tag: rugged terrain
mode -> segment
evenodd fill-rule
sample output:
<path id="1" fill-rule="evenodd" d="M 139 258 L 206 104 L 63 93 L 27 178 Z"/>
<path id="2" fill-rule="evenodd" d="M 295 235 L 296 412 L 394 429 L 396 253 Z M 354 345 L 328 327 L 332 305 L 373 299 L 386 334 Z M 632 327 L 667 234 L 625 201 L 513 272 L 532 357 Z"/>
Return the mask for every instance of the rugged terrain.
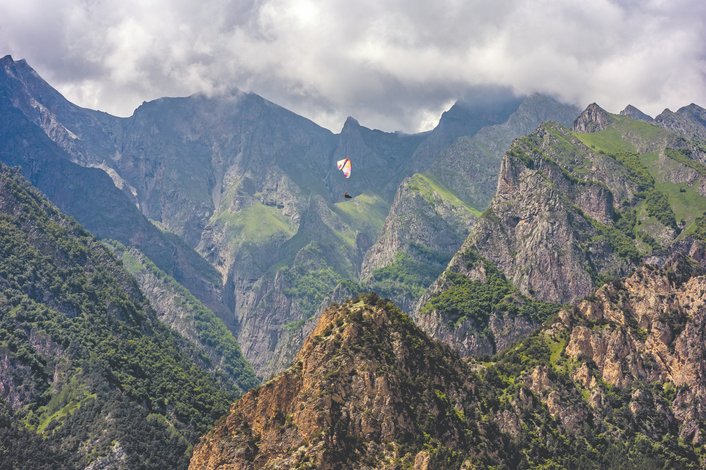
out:
<path id="1" fill-rule="evenodd" d="M 693 130 L 686 133 L 658 125 L 660 117 L 652 123 L 630 117 L 638 114 L 635 107 L 621 115 L 609 114 L 593 103 L 578 117 L 572 130 L 553 123 L 542 124 L 534 133 L 516 140 L 504 156 L 495 195 L 489 207 L 473 226 L 469 236 L 444 272 L 416 306 L 415 317 L 427 332 L 456 346 L 463 354 L 482 355 L 502 350 L 537 327 L 551 308 L 527 309 L 528 298 L 557 304 L 572 303 L 586 296 L 606 281 L 627 275 L 646 257 L 695 232 L 706 207 L 706 167 L 699 161 L 697 149 L 704 144 Z M 504 315 L 507 306 L 493 312 L 491 304 L 482 315 L 475 311 L 476 304 L 493 298 L 492 303 L 517 304 L 522 315 Z M 692 117 L 697 106 L 691 105 L 671 114 L 690 124 L 679 127 L 692 129 L 704 124 Z M 502 287 L 508 282 L 513 289 Z"/>
<path id="2" fill-rule="evenodd" d="M 370 130 L 350 117 L 337 135 L 254 94 L 236 91 L 212 97 L 165 98 L 142 104 L 128 119 L 74 106 L 53 89 L 24 61 L 6 56 L 0 60 L 0 115 L 5 121 L 2 161 L 22 167 L 24 174 L 59 206 L 97 235 L 138 249 L 168 275 L 176 279 L 229 326 L 259 375 L 265 377 L 287 365 L 297 350 L 306 325 L 320 309 L 319 303 L 343 281 L 361 282 L 411 308 L 467 236 L 471 222 L 491 199 L 503 149 L 512 138 L 530 131 L 546 118 L 569 123 L 579 111 L 543 96 L 519 97 L 504 89 L 486 88 L 459 101 L 443 114 L 435 130 L 413 135 Z M 336 170 L 334 162 L 344 154 L 353 160 L 353 176 L 347 181 Z M 416 229 L 401 237 L 400 227 L 410 222 Z M 443 231 L 447 239 L 432 241 L 428 235 Z M 415 274 L 418 264 L 430 264 L 428 272 Z M 345 191 L 355 196 L 349 201 L 341 197 Z M 473 182 L 458 176 L 474 174 Z"/>
<path id="3" fill-rule="evenodd" d="M 703 242 L 687 240 L 624 279 L 603 286 L 576 306 L 563 309 L 540 331 L 487 363 L 465 362 L 448 348 L 427 338 L 396 306 L 371 295 L 327 309 L 290 368 L 233 404 L 229 415 L 201 440 L 194 452 L 189 468 L 396 468 L 403 466 L 418 468 L 662 468 L 698 468 L 703 467 L 705 395 L 704 360 L 706 261 Z"/>

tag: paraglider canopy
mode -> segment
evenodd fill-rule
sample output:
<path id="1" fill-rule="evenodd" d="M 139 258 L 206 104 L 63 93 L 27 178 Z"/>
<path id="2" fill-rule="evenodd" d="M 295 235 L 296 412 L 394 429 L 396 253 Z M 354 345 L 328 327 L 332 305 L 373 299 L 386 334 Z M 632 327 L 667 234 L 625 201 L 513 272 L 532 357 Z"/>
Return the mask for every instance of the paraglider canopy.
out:
<path id="1" fill-rule="evenodd" d="M 351 162 L 349 158 L 345 157 L 344 159 L 338 161 L 337 164 L 337 168 L 342 171 L 343 175 L 345 178 L 349 178 L 351 174 L 352 167 Z"/>

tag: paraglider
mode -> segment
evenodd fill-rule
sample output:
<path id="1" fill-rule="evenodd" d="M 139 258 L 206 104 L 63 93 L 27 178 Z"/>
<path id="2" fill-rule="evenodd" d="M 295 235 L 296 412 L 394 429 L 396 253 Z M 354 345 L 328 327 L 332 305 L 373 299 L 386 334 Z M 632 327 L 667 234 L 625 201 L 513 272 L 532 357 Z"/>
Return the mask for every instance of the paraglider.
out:
<path id="1" fill-rule="evenodd" d="M 352 167 L 351 162 L 349 158 L 345 157 L 344 159 L 338 161 L 337 164 L 338 169 L 342 171 L 345 178 L 349 178 L 351 174 Z"/>
<path id="2" fill-rule="evenodd" d="M 347 157 L 345 157 L 337 162 L 337 167 L 343 174 L 346 179 L 350 178 L 352 167 L 351 160 Z M 344 198 L 350 199 L 353 197 L 347 192 L 344 193 Z"/>

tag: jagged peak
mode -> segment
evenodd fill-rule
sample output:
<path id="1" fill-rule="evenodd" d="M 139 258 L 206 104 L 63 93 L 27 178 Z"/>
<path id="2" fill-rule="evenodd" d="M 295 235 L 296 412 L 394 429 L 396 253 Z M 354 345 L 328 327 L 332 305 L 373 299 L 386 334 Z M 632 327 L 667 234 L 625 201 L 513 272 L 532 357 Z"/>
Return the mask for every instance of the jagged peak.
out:
<path id="1" fill-rule="evenodd" d="M 706 125 L 706 110 L 700 106 L 693 103 L 691 103 L 688 105 L 680 108 L 676 113 L 677 114 L 688 118 L 696 121 L 703 125 Z"/>
<path id="2" fill-rule="evenodd" d="M 342 133 L 348 130 L 350 130 L 361 127 L 359 121 L 351 116 L 348 116 L 345 121 L 343 126 L 341 132 Z"/>
<path id="3" fill-rule="evenodd" d="M 684 106 L 677 111 L 677 112 L 688 111 L 697 111 L 701 112 L 706 111 L 704 108 L 692 102 L 688 105 Z"/>
<path id="4" fill-rule="evenodd" d="M 655 120 L 659 121 L 672 115 L 677 114 L 669 109 L 670 108 L 665 108 L 660 114 L 656 116 Z"/>
<path id="5" fill-rule="evenodd" d="M 610 114 L 594 102 L 588 105 L 588 106 L 578 117 L 574 122 L 574 130 L 583 133 L 590 133 L 602 130 L 608 127 L 612 120 Z"/>
<path id="6" fill-rule="evenodd" d="M 618 114 L 630 117 L 634 119 L 643 121 L 648 122 L 653 122 L 654 120 L 652 117 L 630 104 L 629 104 Z"/>
<path id="7" fill-rule="evenodd" d="M 8 62 L 10 63 L 14 63 L 14 61 L 11 55 L 9 53 L 1 58 L 0 59 L 0 63 L 4 63 Z"/>

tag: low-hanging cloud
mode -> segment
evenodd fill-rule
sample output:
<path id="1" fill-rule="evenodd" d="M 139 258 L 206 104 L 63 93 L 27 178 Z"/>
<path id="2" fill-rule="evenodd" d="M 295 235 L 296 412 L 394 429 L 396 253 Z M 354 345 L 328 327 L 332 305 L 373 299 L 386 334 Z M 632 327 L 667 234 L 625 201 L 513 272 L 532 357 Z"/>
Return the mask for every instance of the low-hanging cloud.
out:
<path id="1" fill-rule="evenodd" d="M 674 109 L 691 102 L 706 103 L 706 4 L 701 0 L 606 1 L 524 0 L 491 1 L 487 0 L 389 1 L 363 0 L 206 0 L 199 2 L 184 0 L 121 1 L 93 0 L 0 0 L 0 54 L 9 53 L 26 60 L 74 103 L 120 115 L 129 115 L 143 100 L 196 93 L 216 94 L 236 88 L 252 91 L 337 132 L 347 115 L 355 116 L 362 124 L 387 130 L 417 131 L 432 126 L 446 107 L 476 85 L 492 84 L 509 87 L 518 94 L 544 92 L 581 106 L 595 101 L 613 112 L 630 103 L 653 115 L 668 107 Z"/>

